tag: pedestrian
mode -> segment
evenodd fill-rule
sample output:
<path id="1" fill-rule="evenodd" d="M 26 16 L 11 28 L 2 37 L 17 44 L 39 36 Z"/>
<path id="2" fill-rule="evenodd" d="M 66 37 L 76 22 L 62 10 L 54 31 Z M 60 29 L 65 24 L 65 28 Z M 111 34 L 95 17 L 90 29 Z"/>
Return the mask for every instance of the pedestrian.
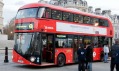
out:
<path id="1" fill-rule="evenodd" d="M 88 71 L 92 71 L 92 67 L 93 55 L 93 48 L 90 43 L 87 43 L 86 46 L 86 53 L 87 51 L 86 56 L 86 69 L 88 69 Z"/>
<path id="2" fill-rule="evenodd" d="M 107 61 L 108 58 L 109 48 L 107 44 L 105 44 L 103 48 L 104 54 L 104 63 L 108 63 L 108 59 Z"/>
<path id="3" fill-rule="evenodd" d="M 119 71 L 119 58 L 118 60 L 119 56 L 119 39 L 116 39 L 115 42 L 116 43 L 112 46 L 111 51 L 111 64 L 110 65 L 111 71 L 114 71 L 114 67 L 116 66 L 116 71 Z"/>
<path id="4" fill-rule="evenodd" d="M 78 65 L 79 63 L 78 67 L 78 71 L 85 71 L 85 67 L 84 64 L 85 66 L 86 56 L 86 50 L 84 48 L 83 44 L 81 44 L 77 52 L 78 58 Z"/>
<path id="5" fill-rule="evenodd" d="M 117 50 L 117 53 L 115 58 L 116 70 L 117 71 L 119 71 L 119 50 Z"/>

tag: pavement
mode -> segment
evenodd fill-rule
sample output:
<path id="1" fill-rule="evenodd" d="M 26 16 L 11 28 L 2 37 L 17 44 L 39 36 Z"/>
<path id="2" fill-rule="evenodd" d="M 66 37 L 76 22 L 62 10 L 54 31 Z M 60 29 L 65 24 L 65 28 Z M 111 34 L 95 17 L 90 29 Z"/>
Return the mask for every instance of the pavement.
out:
<path id="1" fill-rule="evenodd" d="M 5 49 L 5 47 L 8 47 L 8 49 L 12 49 L 14 46 L 14 40 L 4 40 L 0 41 L 0 49 Z"/>
<path id="2" fill-rule="evenodd" d="M 20 71 L 78 71 L 78 64 L 74 64 L 66 65 L 62 67 L 53 66 L 39 67 L 25 65 L 21 64 L 13 63 L 12 60 L 12 54 L 13 53 L 9 52 L 9 56 L 8 57 L 9 63 L 4 63 L 4 59 L 5 57 L 4 53 L 0 53 L 0 71 L 17 71 L 15 70 Z M 92 64 L 93 68 L 93 71 L 110 71 L 110 60 L 109 63 L 97 62 L 93 62 L 93 66 Z"/>
<path id="3" fill-rule="evenodd" d="M 3 41 L 1 42 L 0 40 L 0 71 L 17 71 L 15 70 L 20 71 L 78 71 L 78 64 L 64 65 L 66 66 L 60 67 L 55 66 L 41 67 L 35 67 L 19 64 L 13 63 L 12 60 L 12 50 L 8 50 L 8 55 L 9 63 L 4 63 L 5 53 L 4 47 L 7 46 L 8 46 L 9 49 L 12 49 L 14 45 L 14 41 L 12 40 L 13 41 L 9 40 L 11 41 Z M 110 60 L 109 63 L 97 62 L 93 62 L 93 66 L 92 64 L 93 68 L 93 71 L 110 71 Z"/>

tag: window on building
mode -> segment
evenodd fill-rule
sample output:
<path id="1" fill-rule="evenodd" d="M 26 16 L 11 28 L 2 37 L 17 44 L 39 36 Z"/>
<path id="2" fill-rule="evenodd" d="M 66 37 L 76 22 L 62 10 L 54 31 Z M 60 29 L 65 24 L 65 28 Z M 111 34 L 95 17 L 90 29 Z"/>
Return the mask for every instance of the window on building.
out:
<path id="1" fill-rule="evenodd" d="M 52 10 L 52 14 L 50 15 L 52 15 L 52 19 L 62 20 L 62 12 L 57 10 Z"/>
<path id="2" fill-rule="evenodd" d="M 118 26 L 115 26 L 115 30 L 118 30 Z"/>
<path id="3" fill-rule="evenodd" d="M 83 23 L 83 16 L 76 14 L 74 14 L 74 19 L 73 17 L 74 21 L 74 22 L 79 23 Z"/>
<path id="4" fill-rule="evenodd" d="M 73 14 L 67 12 L 63 12 L 63 20 L 72 22 L 73 20 Z"/>

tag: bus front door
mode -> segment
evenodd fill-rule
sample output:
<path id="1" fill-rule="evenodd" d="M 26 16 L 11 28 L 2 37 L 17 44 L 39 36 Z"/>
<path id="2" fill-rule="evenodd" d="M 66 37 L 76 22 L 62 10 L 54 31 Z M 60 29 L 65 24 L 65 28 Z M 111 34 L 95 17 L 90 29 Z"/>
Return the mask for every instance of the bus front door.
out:
<path id="1" fill-rule="evenodd" d="M 42 62 L 44 62 L 53 63 L 54 61 L 54 35 L 52 34 L 42 34 L 42 45 L 43 43 L 42 50 Z"/>

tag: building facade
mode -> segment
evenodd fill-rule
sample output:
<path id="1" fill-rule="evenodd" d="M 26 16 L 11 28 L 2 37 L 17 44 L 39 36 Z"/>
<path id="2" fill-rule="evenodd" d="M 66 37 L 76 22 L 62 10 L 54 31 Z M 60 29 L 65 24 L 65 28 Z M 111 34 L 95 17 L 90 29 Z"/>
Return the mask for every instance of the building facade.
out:
<path id="1" fill-rule="evenodd" d="M 37 2 L 40 3 L 50 3 L 48 1 L 40 0 Z"/>
<path id="2" fill-rule="evenodd" d="M 3 0 L 0 0 L 0 34 L 3 33 L 3 17 L 2 16 L 3 12 L 3 8 L 4 4 L 3 5 Z"/>
<path id="3" fill-rule="evenodd" d="M 39 0 L 39 2 L 52 4 L 52 5 L 61 6 L 67 8 L 75 8 L 81 11 L 87 12 L 88 10 L 88 6 L 87 1 L 81 0 L 50 0 L 50 2 L 48 2 L 43 0 Z"/>
<path id="4" fill-rule="evenodd" d="M 83 0 L 51 0 L 51 2 L 50 3 L 54 5 L 61 6 L 66 8 L 75 8 L 81 11 L 87 12 L 88 9 L 88 4 L 87 4 L 87 1 L 83 1 Z M 55 1 L 54 3 L 53 1 Z M 53 2 L 53 3 L 52 2 Z"/>
<path id="5" fill-rule="evenodd" d="M 114 33 L 113 42 L 114 40 L 115 39 L 119 38 L 119 16 L 115 14 L 116 15 L 112 15 L 111 17 L 114 29 Z"/>

